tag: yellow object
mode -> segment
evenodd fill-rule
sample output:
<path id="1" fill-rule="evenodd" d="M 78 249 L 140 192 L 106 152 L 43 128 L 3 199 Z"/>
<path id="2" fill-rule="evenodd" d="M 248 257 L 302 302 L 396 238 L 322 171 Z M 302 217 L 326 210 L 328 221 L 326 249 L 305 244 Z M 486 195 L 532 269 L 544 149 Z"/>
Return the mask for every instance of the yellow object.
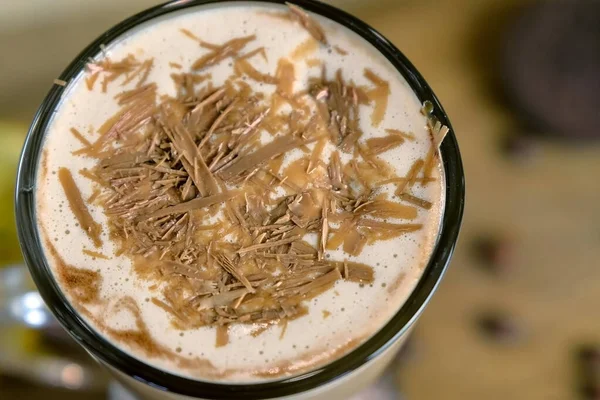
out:
<path id="1" fill-rule="evenodd" d="M 20 326 L 10 326 L 0 330 L 0 341 L 3 347 L 2 351 L 10 351 L 14 354 L 19 354 L 22 356 L 34 354 L 40 354 L 41 347 L 40 344 L 40 332 Z"/>
<path id="2" fill-rule="evenodd" d="M 0 121 L 0 235 L 0 267 L 12 263 L 19 262 L 22 258 L 17 238 L 14 214 L 14 194 L 17 165 L 21 149 L 27 130 L 25 125 L 18 123 L 6 122 Z"/>

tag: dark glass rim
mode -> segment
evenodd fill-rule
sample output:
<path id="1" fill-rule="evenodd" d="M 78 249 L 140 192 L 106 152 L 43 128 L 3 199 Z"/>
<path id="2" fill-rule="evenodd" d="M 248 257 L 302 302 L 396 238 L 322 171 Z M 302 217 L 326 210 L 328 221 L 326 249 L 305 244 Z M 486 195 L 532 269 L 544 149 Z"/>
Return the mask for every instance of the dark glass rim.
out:
<path id="1" fill-rule="evenodd" d="M 458 144 L 446 114 L 434 93 L 416 69 L 401 52 L 378 32 L 360 20 L 334 7 L 312 0 L 294 0 L 295 4 L 344 25 L 364 38 L 380 51 L 403 75 L 422 102 L 428 100 L 434 104 L 434 115 L 451 130 L 441 146 L 446 182 L 446 201 L 440 234 L 431 258 L 418 284 L 403 306 L 382 329 L 360 346 L 338 360 L 307 373 L 271 382 L 252 384 L 222 384 L 193 380 L 159 370 L 123 352 L 98 335 L 77 313 L 64 296 L 54 279 L 44 255 L 37 227 L 35 207 L 35 178 L 44 135 L 48 124 L 65 88 L 55 84 L 36 113 L 25 142 L 18 170 L 16 196 L 16 216 L 20 244 L 27 265 L 45 302 L 70 335 L 97 358 L 136 380 L 161 390 L 189 396 L 216 399 L 227 399 L 242 396 L 249 399 L 273 398 L 305 392 L 341 378 L 381 354 L 400 338 L 420 314 L 438 285 L 447 267 L 456 244 L 464 208 L 464 176 Z M 101 44 L 109 43 L 135 26 L 162 15 L 195 6 L 216 3 L 230 3 L 240 0 L 180 0 L 156 6 L 129 18 L 107 31 L 80 53 L 59 77 L 68 82 L 80 73 L 89 59 L 98 53 Z M 284 3 L 286 0 L 258 0 L 263 3 Z"/>

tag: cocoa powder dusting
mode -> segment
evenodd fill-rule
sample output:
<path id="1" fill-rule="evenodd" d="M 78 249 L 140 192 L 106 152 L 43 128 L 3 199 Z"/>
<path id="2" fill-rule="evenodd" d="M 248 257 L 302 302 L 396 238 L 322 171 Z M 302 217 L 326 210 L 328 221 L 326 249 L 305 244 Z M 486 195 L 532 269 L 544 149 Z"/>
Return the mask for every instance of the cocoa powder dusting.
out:
<path id="1" fill-rule="evenodd" d="M 57 250 L 50 240 L 45 239 L 45 247 L 54 263 L 58 279 L 69 294 L 76 300 L 75 305 L 79 310 L 85 312 L 85 305 L 98 304 L 100 300 L 99 294 L 102 277 L 99 272 L 76 267 L 65 262 L 62 258 Z M 47 231 L 45 235 L 47 238 Z"/>

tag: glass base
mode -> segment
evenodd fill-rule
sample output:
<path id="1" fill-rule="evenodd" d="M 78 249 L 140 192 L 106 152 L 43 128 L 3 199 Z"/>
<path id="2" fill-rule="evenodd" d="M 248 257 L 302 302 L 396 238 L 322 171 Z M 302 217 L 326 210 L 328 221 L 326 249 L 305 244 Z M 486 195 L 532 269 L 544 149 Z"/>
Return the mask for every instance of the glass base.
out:
<path id="1" fill-rule="evenodd" d="M 393 371 L 388 369 L 373 385 L 348 400 L 400 400 L 404 399 L 394 381 Z M 112 382 L 109 387 L 108 396 L 107 400 L 139 400 L 122 386 L 116 382 Z"/>

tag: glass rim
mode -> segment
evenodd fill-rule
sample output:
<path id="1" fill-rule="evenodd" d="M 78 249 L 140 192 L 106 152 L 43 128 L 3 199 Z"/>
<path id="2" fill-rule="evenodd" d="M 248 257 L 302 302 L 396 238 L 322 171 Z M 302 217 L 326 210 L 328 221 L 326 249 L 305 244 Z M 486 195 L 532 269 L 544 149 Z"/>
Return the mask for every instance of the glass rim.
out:
<path id="1" fill-rule="evenodd" d="M 22 252 L 31 274 L 44 300 L 55 316 L 72 337 L 95 357 L 112 367 L 136 380 L 160 390 L 186 396 L 219 399 L 226 399 L 243 394 L 245 398 L 273 398 L 296 394 L 312 390 L 345 376 L 376 357 L 387 349 L 403 335 L 421 313 L 439 284 L 447 268 L 458 238 L 464 207 L 465 188 L 463 167 L 457 141 L 448 117 L 434 93 L 421 75 L 401 51 L 376 30 L 357 18 L 332 6 L 313 0 L 293 0 L 294 4 L 338 23 L 355 32 L 381 52 L 404 77 L 421 102 L 428 100 L 434 105 L 434 115 L 450 130 L 440 148 L 445 175 L 445 205 L 437 242 L 423 274 L 407 300 L 388 322 L 366 341 L 342 357 L 308 372 L 268 382 L 233 384 L 228 382 L 220 383 L 191 379 L 170 373 L 149 365 L 113 345 L 84 321 L 62 292 L 52 273 L 44 254 L 37 226 L 35 206 L 35 180 L 46 129 L 65 89 L 59 85 L 53 85 L 36 113 L 26 138 L 18 168 L 15 198 L 15 209 L 19 240 Z M 111 42 L 138 25 L 157 17 L 188 8 L 216 3 L 246 2 L 284 4 L 287 0 L 177 0 L 147 9 L 121 22 L 104 33 L 82 51 L 58 78 L 68 82 L 83 70 L 89 59 L 101 52 L 101 45 Z"/>

